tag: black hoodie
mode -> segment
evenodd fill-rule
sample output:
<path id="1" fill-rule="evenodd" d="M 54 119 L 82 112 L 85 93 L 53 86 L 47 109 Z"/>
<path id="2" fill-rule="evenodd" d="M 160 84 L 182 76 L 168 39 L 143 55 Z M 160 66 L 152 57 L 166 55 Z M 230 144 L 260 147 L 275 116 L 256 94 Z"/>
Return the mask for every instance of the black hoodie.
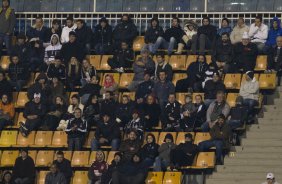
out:
<path id="1" fill-rule="evenodd" d="M 206 35 L 210 41 L 214 41 L 216 37 L 217 33 L 217 28 L 214 26 L 210 24 L 206 25 L 203 25 L 199 27 L 197 32 L 198 36 L 202 34 Z M 210 23 L 210 19 L 208 17 L 208 19 Z"/>
<path id="2" fill-rule="evenodd" d="M 32 181 L 34 180 L 35 176 L 35 165 L 33 159 L 29 156 L 27 156 L 27 157 L 24 161 L 21 156 L 16 159 L 12 174 L 12 178 L 14 179 L 19 178 L 28 178 Z"/>
<path id="3" fill-rule="evenodd" d="M 144 159 L 149 158 L 153 160 L 157 157 L 159 153 L 158 152 L 159 145 L 157 144 L 156 143 L 155 136 L 152 134 L 150 133 L 145 137 L 148 138 L 148 136 L 152 136 L 153 137 L 153 141 L 152 143 L 148 143 L 146 144 L 142 147 L 140 152 L 141 152 L 142 159 Z"/>
<path id="4" fill-rule="evenodd" d="M 134 39 L 137 35 L 137 29 L 135 25 L 132 20 L 128 16 L 128 21 L 121 21 L 115 28 L 113 32 L 114 40 L 115 42 L 120 43 L 121 41 L 125 41 L 131 45 L 132 44 Z"/>
<path id="5" fill-rule="evenodd" d="M 145 36 L 145 42 L 146 44 L 151 43 L 155 43 L 158 37 L 162 37 L 164 34 L 163 28 L 159 26 L 159 22 L 158 20 L 153 18 L 151 21 L 151 27 L 146 31 Z M 157 25 L 154 29 L 152 26 L 152 21 L 157 21 Z"/>
<path id="6" fill-rule="evenodd" d="M 103 122 L 102 121 L 97 124 L 97 128 L 95 133 L 95 137 L 97 141 L 98 140 L 101 138 L 106 138 L 110 142 L 114 139 L 120 139 L 121 135 L 120 136 L 120 131 L 118 126 L 117 123 L 111 120 L 107 123 L 107 124 Z"/>
<path id="7" fill-rule="evenodd" d="M 101 18 L 98 25 L 95 26 L 93 38 L 94 44 L 111 45 L 112 41 L 112 28 L 108 23 L 106 19 Z M 100 24 L 102 20 L 107 22 L 107 24 L 105 28 L 102 28 L 102 26 Z"/>
<path id="8" fill-rule="evenodd" d="M 84 21 L 82 28 L 80 29 L 76 28 L 75 30 L 77 37 L 77 41 L 83 45 L 90 43 L 91 43 L 92 36 L 92 32 L 91 28 L 87 26 L 85 22 Z"/>

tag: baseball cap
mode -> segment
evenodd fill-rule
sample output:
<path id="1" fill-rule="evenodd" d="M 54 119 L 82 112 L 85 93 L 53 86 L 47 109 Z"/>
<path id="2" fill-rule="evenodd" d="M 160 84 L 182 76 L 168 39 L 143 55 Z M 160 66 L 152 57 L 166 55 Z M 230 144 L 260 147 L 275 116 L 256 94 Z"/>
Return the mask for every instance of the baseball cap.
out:
<path id="1" fill-rule="evenodd" d="M 266 178 L 269 179 L 274 179 L 274 174 L 272 173 L 267 173 L 267 174 Z"/>

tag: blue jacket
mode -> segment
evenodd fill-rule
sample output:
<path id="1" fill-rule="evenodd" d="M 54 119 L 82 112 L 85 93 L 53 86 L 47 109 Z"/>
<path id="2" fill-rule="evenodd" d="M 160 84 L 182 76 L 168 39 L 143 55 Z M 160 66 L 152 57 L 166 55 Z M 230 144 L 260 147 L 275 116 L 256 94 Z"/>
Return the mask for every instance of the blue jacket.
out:
<path id="1" fill-rule="evenodd" d="M 266 43 L 266 45 L 271 46 L 275 45 L 276 43 L 276 39 L 278 36 L 282 36 L 282 32 L 281 23 L 280 19 L 278 17 L 274 17 L 272 21 L 271 22 L 271 28 L 268 33 L 268 37 Z M 274 30 L 273 26 L 273 22 L 276 21 L 278 25 L 278 29 L 276 29 Z"/>
<path id="2" fill-rule="evenodd" d="M 229 26 L 227 27 L 218 29 L 217 31 L 217 35 L 221 36 L 222 34 L 226 32 L 226 33 L 231 34 L 232 30 L 233 29 Z"/>

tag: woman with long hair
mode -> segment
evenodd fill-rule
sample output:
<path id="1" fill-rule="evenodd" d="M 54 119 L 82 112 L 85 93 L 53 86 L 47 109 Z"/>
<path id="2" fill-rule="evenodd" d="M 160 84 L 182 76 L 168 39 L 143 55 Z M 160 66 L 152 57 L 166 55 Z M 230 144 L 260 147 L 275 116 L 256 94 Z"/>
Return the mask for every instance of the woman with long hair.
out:
<path id="1" fill-rule="evenodd" d="M 76 86 L 80 85 L 80 80 L 81 74 L 80 72 L 81 68 L 80 64 L 77 59 L 76 57 L 72 57 L 68 65 L 67 70 L 67 79 L 68 83 L 67 81 L 68 86 L 72 91 L 75 87 Z"/>

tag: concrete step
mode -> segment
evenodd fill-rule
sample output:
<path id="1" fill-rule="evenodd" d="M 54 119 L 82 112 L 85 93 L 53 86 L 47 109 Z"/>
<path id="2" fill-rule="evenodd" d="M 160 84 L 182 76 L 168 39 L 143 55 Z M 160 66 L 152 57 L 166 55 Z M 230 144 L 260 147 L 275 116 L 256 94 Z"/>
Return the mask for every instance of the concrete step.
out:
<path id="1" fill-rule="evenodd" d="M 273 131 L 263 131 L 262 129 L 263 133 L 263 137 L 261 131 L 251 131 L 247 132 L 246 137 L 246 139 L 250 139 L 254 140 L 261 139 L 265 139 L 265 137 L 272 139 L 279 139 L 281 138 L 282 140 L 282 134 L 277 133 L 273 133 Z"/>
<path id="2" fill-rule="evenodd" d="M 262 166 L 247 166 L 241 167 L 243 166 L 229 165 L 220 165 L 216 167 L 216 171 L 219 173 L 223 172 L 226 173 L 247 173 L 251 171 L 252 172 L 266 173 L 271 171 L 272 172 L 276 173 L 281 172 L 281 166 L 272 166 L 268 167 Z"/>
<path id="3" fill-rule="evenodd" d="M 226 179 L 226 181 L 233 180 L 238 178 L 243 179 L 264 179 L 266 175 L 266 173 L 264 172 L 256 172 L 240 173 L 218 173 L 216 172 L 212 174 L 210 178 L 222 179 Z M 278 175 L 280 176 L 282 175 L 281 171 L 280 173 L 275 173 L 278 177 Z"/>
<path id="4" fill-rule="evenodd" d="M 273 147 L 277 146 L 275 147 L 282 147 L 282 139 L 270 139 L 265 135 L 261 135 L 265 137 L 265 139 L 261 139 L 258 141 L 259 140 L 247 139 L 242 139 L 242 145 L 245 146 L 258 146 L 269 147 L 269 146 Z"/>
<path id="5" fill-rule="evenodd" d="M 237 178 L 232 180 L 227 180 L 227 181 L 224 179 L 208 179 L 206 182 L 206 184 L 260 184 L 264 182 L 265 180 L 265 178 L 259 179 L 241 179 Z"/>
<path id="6" fill-rule="evenodd" d="M 258 130 L 267 131 L 271 131 L 275 132 L 282 131 L 282 126 L 277 124 L 278 125 L 269 125 L 265 123 L 266 124 L 256 124 L 249 127 L 249 130 L 252 131 L 258 131 L 256 130 L 260 131 Z"/>
<path id="7" fill-rule="evenodd" d="M 255 159 L 257 158 L 252 159 L 238 158 L 236 159 L 228 159 L 224 160 L 224 165 L 236 165 L 244 167 L 245 166 L 275 166 L 282 165 L 282 160 L 280 159 L 274 159 L 270 158 L 262 159 Z"/>
<path id="8" fill-rule="evenodd" d="M 279 158 L 282 159 L 282 154 L 278 152 L 271 153 L 267 154 L 259 152 L 254 153 L 246 152 L 242 152 L 240 153 L 236 153 L 238 154 L 234 153 L 236 154 L 232 157 L 227 157 L 227 159 L 239 159 L 237 158 L 244 159 L 242 158 L 249 159 L 264 159 L 266 158 L 279 159 Z"/>
<path id="9" fill-rule="evenodd" d="M 272 146 L 267 147 L 267 150 L 265 147 L 261 147 L 257 145 L 255 146 L 236 146 L 235 149 L 237 153 L 243 153 L 241 152 L 252 153 L 263 153 L 267 154 L 274 153 L 282 153 L 282 147 Z"/>

